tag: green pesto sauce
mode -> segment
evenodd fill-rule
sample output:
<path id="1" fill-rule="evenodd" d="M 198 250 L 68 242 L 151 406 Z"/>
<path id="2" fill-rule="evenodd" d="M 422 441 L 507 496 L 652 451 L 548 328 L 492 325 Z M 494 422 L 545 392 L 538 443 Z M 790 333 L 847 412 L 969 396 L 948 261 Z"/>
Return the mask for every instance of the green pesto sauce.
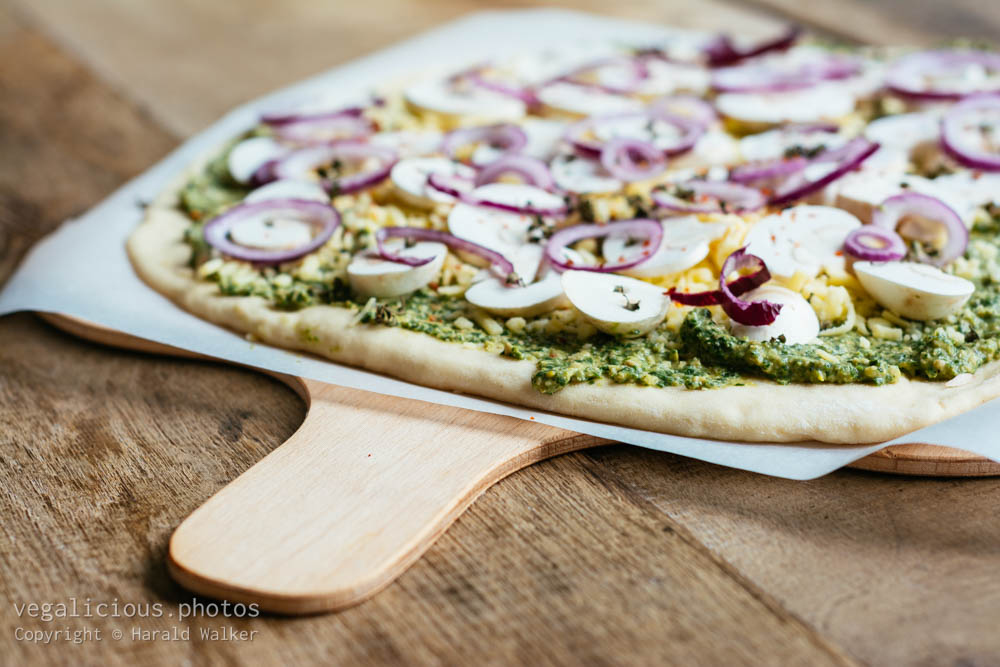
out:
<path id="1" fill-rule="evenodd" d="M 210 276 L 224 295 L 261 296 L 281 310 L 294 310 L 322 303 L 354 310 L 360 325 L 393 326 L 430 335 L 443 341 L 474 345 L 508 358 L 533 360 L 537 366 L 531 382 L 540 393 L 553 393 L 570 384 L 606 381 L 622 384 L 703 389 L 742 384 L 753 378 L 766 378 L 780 383 L 889 384 L 901 376 L 945 382 L 961 373 L 972 373 L 986 362 L 1000 358 L 1000 282 L 982 277 L 972 298 L 960 312 L 941 321 L 906 323 L 902 341 L 877 339 L 854 332 L 821 338 L 818 343 L 789 345 L 781 341 L 753 342 L 732 336 L 728 330 L 714 322 L 708 309 L 693 309 L 676 333 L 661 327 L 642 338 L 625 340 L 599 333 L 583 341 L 573 334 L 513 333 L 507 329 L 493 336 L 477 326 L 468 327 L 475 311 L 464 299 L 442 296 L 426 288 L 403 298 L 383 300 L 374 305 L 352 296 L 346 283 L 331 271 L 325 280 L 308 282 L 265 268 L 254 280 L 237 282 L 218 275 Z M 192 248 L 192 263 L 198 265 L 210 252 L 201 237 L 201 222 L 244 197 L 246 190 L 231 182 L 223 155 L 189 183 L 182 194 L 182 205 L 195 220 L 185 237 Z M 1000 238 L 1000 215 L 974 229 L 971 238 L 997 245 Z"/>

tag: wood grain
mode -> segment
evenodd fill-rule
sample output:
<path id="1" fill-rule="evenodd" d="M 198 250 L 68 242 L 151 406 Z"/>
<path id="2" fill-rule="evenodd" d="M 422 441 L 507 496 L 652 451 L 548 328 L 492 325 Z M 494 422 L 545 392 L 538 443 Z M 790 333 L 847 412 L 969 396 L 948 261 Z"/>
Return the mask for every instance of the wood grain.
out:
<path id="1" fill-rule="evenodd" d="M 274 381 L 242 370 L 102 349 L 58 333 L 27 315 L 0 318 L 0 624 L 0 663 L 149 664 L 275 664 L 468 663 L 595 664 L 809 664 L 858 660 L 871 664 L 995 664 L 1000 662 L 1000 598 L 995 575 L 1000 543 L 996 480 L 903 479 L 846 471 L 804 484 L 777 480 L 623 446 L 564 456 L 517 473 L 484 495 L 417 564 L 376 598 L 343 614 L 295 620 L 268 617 L 236 621 L 217 618 L 72 621 L 72 628 L 219 628 L 229 625 L 258 632 L 253 641 L 224 643 L 205 640 L 36 645 L 12 640 L 13 627 L 52 629 L 52 624 L 18 617 L 11 603 L 57 601 L 72 597 L 162 603 L 171 612 L 190 597 L 169 581 L 162 566 L 168 533 L 185 515 L 292 433 L 305 412 L 297 396 Z M 243 32 L 241 57 L 218 65 L 221 93 L 166 76 L 157 35 L 169 12 L 131 25 L 128 47 L 110 50 L 87 43 L 126 39 L 73 27 L 87 10 L 54 0 L 32 0 L 11 11 L 9 0 L 0 0 L 0 233 L 16 240 L 0 252 L 0 268 L 64 215 L 83 210 L 125 178 L 143 169 L 174 143 L 172 135 L 79 64 L 82 59 L 102 73 L 133 73 L 112 79 L 117 90 L 144 105 L 179 106 L 169 127 L 195 126 L 225 106 L 279 83 L 248 66 L 259 53 L 296 55 L 302 33 L 289 28 Z M 296 21 L 339 36 L 329 47 L 352 53 L 379 46 L 341 14 L 306 17 L 296 9 Z M 124 26 L 122 15 L 144 16 L 137 3 L 95 2 L 90 25 Z M 201 29 L 224 38 L 226 11 L 206 2 Z M 622 12 L 675 13 L 692 5 L 623 2 Z M 262 4 L 255 22 L 273 26 L 291 14 L 270 15 Z M 394 30 L 418 29 L 415 9 Z M 139 86 L 144 62 L 155 85 Z M 472 6 L 458 0 L 443 3 L 458 13 Z M 773 25 L 774 18 L 754 16 L 755 26 Z M 182 56 L 204 45 L 185 43 Z M 376 14 L 377 2 L 357 9 Z"/>

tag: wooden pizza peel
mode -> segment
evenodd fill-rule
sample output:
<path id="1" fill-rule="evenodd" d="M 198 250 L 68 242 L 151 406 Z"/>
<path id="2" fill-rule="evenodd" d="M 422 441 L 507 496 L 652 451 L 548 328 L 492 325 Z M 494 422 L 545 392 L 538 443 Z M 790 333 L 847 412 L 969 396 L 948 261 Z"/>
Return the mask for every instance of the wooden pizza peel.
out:
<path id="1" fill-rule="evenodd" d="M 169 543 L 168 568 L 176 582 L 196 593 L 237 602 L 256 603 L 264 610 L 287 614 L 305 614 L 338 610 L 357 604 L 382 589 L 412 564 L 485 489 L 514 471 L 550 457 L 611 441 L 520 419 L 351 389 L 286 375 L 269 373 L 295 390 L 308 405 L 306 418 L 292 437 L 201 505 L 174 532 Z M 889 447 L 851 464 L 854 468 L 911 475 L 969 477 L 1000 474 L 1000 463 L 963 451 L 937 445 L 909 444 Z M 97 343 L 143 352 L 209 360 L 201 355 L 135 337 L 67 316 L 39 313 L 48 322 L 69 333 Z"/>

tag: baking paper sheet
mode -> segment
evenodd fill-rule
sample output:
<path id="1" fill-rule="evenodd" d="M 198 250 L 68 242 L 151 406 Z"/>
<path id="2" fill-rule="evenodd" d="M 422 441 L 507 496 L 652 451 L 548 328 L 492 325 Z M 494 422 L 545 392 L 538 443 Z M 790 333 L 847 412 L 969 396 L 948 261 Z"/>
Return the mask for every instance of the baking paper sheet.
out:
<path id="1" fill-rule="evenodd" d="M 85 215 L 70 221 L 35 246 L 0 295 L 0 315 L 22 310 L 55 312 L 82 318 L 143 338 L 187 349 L 216 358 L 354 388 L 527 419 L 591 435 L 793 480 L 819 477 L 890 444 L 909 442 L 946 443 L 1000 461 L 1000 440 L 994 437 L 990 427 L 1000 415 L 1000 402 L 994 401 L 946 422 L 916 432 L 889 443 L 868 446 L 776 445 L 715 441 L 667 435 L 534 411 L 493 401 L 432 389 L 256 343 L 188 314 L 143 284 L 134 273 L 124 250 L 125 240 L 142 218 L 141 202 L 150 201 L 197 156 L 256 124 L 260 109 L 308 96 L 311 90 L 337 87 L 348 101 L 370 90 L 374 83 L 449 64 L 454 67 L 513 52 L 552 46 L 552 35 L 579 43 L 597 39 L 653 41 L 677 32 L 663 28 L 558 10 L 477 13 L 363 59 L 338 68 L 238 108 L 184 144 L 143 175 L 130 182 Z M 449 54 L 462 54 L 462 62 L 441 62 Z"/>

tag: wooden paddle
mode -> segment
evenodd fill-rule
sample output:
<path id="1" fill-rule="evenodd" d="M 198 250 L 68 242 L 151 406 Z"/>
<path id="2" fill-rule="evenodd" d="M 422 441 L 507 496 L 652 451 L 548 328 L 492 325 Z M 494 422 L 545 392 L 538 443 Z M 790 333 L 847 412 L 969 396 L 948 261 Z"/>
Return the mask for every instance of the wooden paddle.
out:
<path id="1" fill-rule="evenodd" d="M 285 375 L 270 373 L 293 388 L 308 404 L 307 418 L 291 438 L 208 500 L 176 528 L 169 545 L 168 566 L 173 577 L 186 588 L 208 596 L 259 605 L 264 610 L 290 615 L 338 610 L 360 602 L 383 588 L 415 561 L 484 490 L 507 475 L 530 464 L 562 453 L 609 443 L 602 439 L 524 420 L 350 389 Z M 888 448 L 853 464 L 858 468 L 919 475 L 978 476 L 1000 474 L 1000 464 L 965 452 L 932 445 L 902 445 Z M 65 331 L 94 342 L 151 353 L 205 359 L 202 355 L 140 339 L 64 315 L 42 314 L 46 320 Z"/>

